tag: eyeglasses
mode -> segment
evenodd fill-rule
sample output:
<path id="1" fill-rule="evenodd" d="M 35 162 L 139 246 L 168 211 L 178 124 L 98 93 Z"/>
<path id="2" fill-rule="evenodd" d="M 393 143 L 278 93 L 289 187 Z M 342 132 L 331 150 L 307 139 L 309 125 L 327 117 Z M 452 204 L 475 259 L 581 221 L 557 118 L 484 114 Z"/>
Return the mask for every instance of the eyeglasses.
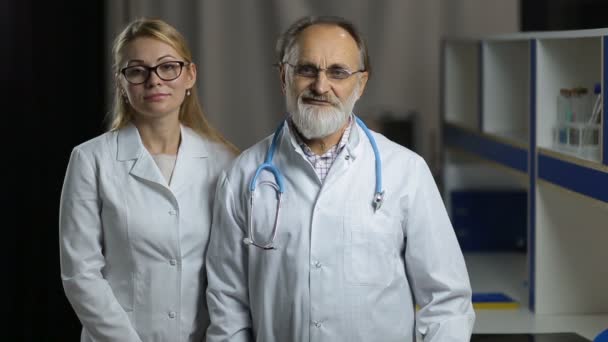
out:
<path id="1" fill-rule="evenodd" d="M 355 71 L 351 71 L 347 69 L 342 67 L 332 66 L 328 68 L 319 68 L 316 66 L 309 64 L 300 64 L 296 65 L 285 62 L 282 63 L 293 67 L 295 74 L 302 77 L 309 78 L 318 78 L 319 72 L 324 71 L 327 78 L 334 80 L 343 80 L 348 78 L 354 74 L 361 72 L 365 72 L 365 70 L 363 69 Z"/>
<path id="2" fill-rule="evenodd" d="M 129 66 L 121 69 L 121 72 L 129 83 L 136 85 L 145 83 L 149 78 L 153 70 L 161 80 L 170 81 L 177 79 L 181 75 L 183 67 L 190 64 L 182 61 L 169 61 L 157 65 L 153 67 L 150 67 L 142 65 Z"/>

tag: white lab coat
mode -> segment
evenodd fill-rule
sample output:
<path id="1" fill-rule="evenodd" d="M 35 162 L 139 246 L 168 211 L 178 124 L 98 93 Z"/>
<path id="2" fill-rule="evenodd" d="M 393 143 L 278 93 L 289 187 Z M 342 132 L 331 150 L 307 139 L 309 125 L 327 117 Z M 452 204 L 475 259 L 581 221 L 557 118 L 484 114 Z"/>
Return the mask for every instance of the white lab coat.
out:
<path id="1" fill-rule="evenodd" d="M 207 295 L 211 321 L 206 341 L 256 341 L 260 342 L 287 341 L 415 341 L 415 329 L 430 342 L 469 341 L 475 317 L 471 302 L 471 291 L 465 263 L 443 203 L 428 167 L 420 156 L 374 132 L 381 157 L 385 202 L 376 214 L 371 207 L 375 181 L 374 156 L 371 145 L 361 128 L 355 125 L 347 145 L 336 160 L 322 184 L 286 126 L 283 130 L 273 162 L 283 172 L 285 184 L 279 227 L 276 239 L 278 250 L 264 250 L 243 243 L 247 229 L 249 192 L 247 188 L 255 170 L 263 161 L 272 137 L 267 138 L 243 153 L 228 171 L 222 173 L 218 182 L 211 237 L 207 257 L 208 286 Z M 253 216 L 255 238 L 266 242 L 270 236 L 276 202 L 271 192 L 255 197 Z M 269 172 L 263 172 L 260 181 L 274 180 Z"/>
<path id="2" fill-rule="evenodd" d="M 62 191 L 60 211 L 60 244 L 61 276 L 66 294 L 83 326 L 81 341 L 203 341 L 209 320 L 205 296 L 206 278 L 204 260 L 211 222 L 212 198 L 220 170 L 233 158 L 226 148 L 203 138 L 187 127 L 181 126 L 181 142 L 170 186 L 143 145 L 136 127 L 131 124 L 122 129 L 106 133 L 74 148 L 69 163 Z"/>

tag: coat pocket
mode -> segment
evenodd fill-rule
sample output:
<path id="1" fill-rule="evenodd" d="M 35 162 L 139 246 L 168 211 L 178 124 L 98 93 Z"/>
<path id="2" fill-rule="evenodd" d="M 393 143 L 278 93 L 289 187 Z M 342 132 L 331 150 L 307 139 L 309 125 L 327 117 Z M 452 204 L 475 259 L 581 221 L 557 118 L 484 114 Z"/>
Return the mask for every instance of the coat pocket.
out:
<path id="1" fill-rule="evenodd" d="M 386 286 L 391 283 L 395 275 L 395 267 L 396 259 L 399 258 L 397 247 L 397 243 L 398 235 L 394 234 L 394 229 L 395 221 L 389 218 L 373 219 L 359 217 L 345 220 L 345 232 L 346 244 L 344 252 L 345 274 L 346 282 L 353 285 L 366 286 Z"/>

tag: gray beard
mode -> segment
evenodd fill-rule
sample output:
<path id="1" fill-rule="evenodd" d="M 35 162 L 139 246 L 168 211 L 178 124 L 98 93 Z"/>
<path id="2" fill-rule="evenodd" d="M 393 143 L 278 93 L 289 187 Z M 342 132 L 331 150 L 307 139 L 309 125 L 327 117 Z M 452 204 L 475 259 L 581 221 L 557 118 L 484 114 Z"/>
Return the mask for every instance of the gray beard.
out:
<path id="1" fill-rule="evenodd" d="M 344 103 L 340 103 L 339 100 L 334 100 L 335 104 L 330 107 L 303 104 L 302 96 L 311 96 L 310 92 L 302 93 L 294 102 L 294 96 L 287 96 L 287 108 L 290 113 L 293 123 L 300 133 L 307 139 L 315 139 L 327 137 L 341 129 L 347 122 L 357 100 L 359 87 L 356 86 L 351 95 Z"/>

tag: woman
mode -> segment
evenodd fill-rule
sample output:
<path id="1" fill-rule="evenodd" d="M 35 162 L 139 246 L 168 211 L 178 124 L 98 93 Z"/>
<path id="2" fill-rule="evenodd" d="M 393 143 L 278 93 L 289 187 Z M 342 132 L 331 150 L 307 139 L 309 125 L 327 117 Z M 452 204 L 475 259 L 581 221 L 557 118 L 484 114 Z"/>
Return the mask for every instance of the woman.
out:
<path id="1" fill-rule="evenodd" d="M 65 292 L 83 326 L 81 341 L 203 341 L 209 321 L 205 299 L 206 277 L 204 262 L 211 220 L 212 200 L 218 174 L 234 157 L 236 149 L 208 124 L 202 112 L 195 87 L 197 70 L 185 41 L 177 30 L 161 20 L 141 19 L 130 23 L 116 39 L 113 50 L 116 89 L 115 106 L 110 131 L 74 148 L 70 159 L 62 192 L 60 212 L 60 240 L 61 274 Z"/>

